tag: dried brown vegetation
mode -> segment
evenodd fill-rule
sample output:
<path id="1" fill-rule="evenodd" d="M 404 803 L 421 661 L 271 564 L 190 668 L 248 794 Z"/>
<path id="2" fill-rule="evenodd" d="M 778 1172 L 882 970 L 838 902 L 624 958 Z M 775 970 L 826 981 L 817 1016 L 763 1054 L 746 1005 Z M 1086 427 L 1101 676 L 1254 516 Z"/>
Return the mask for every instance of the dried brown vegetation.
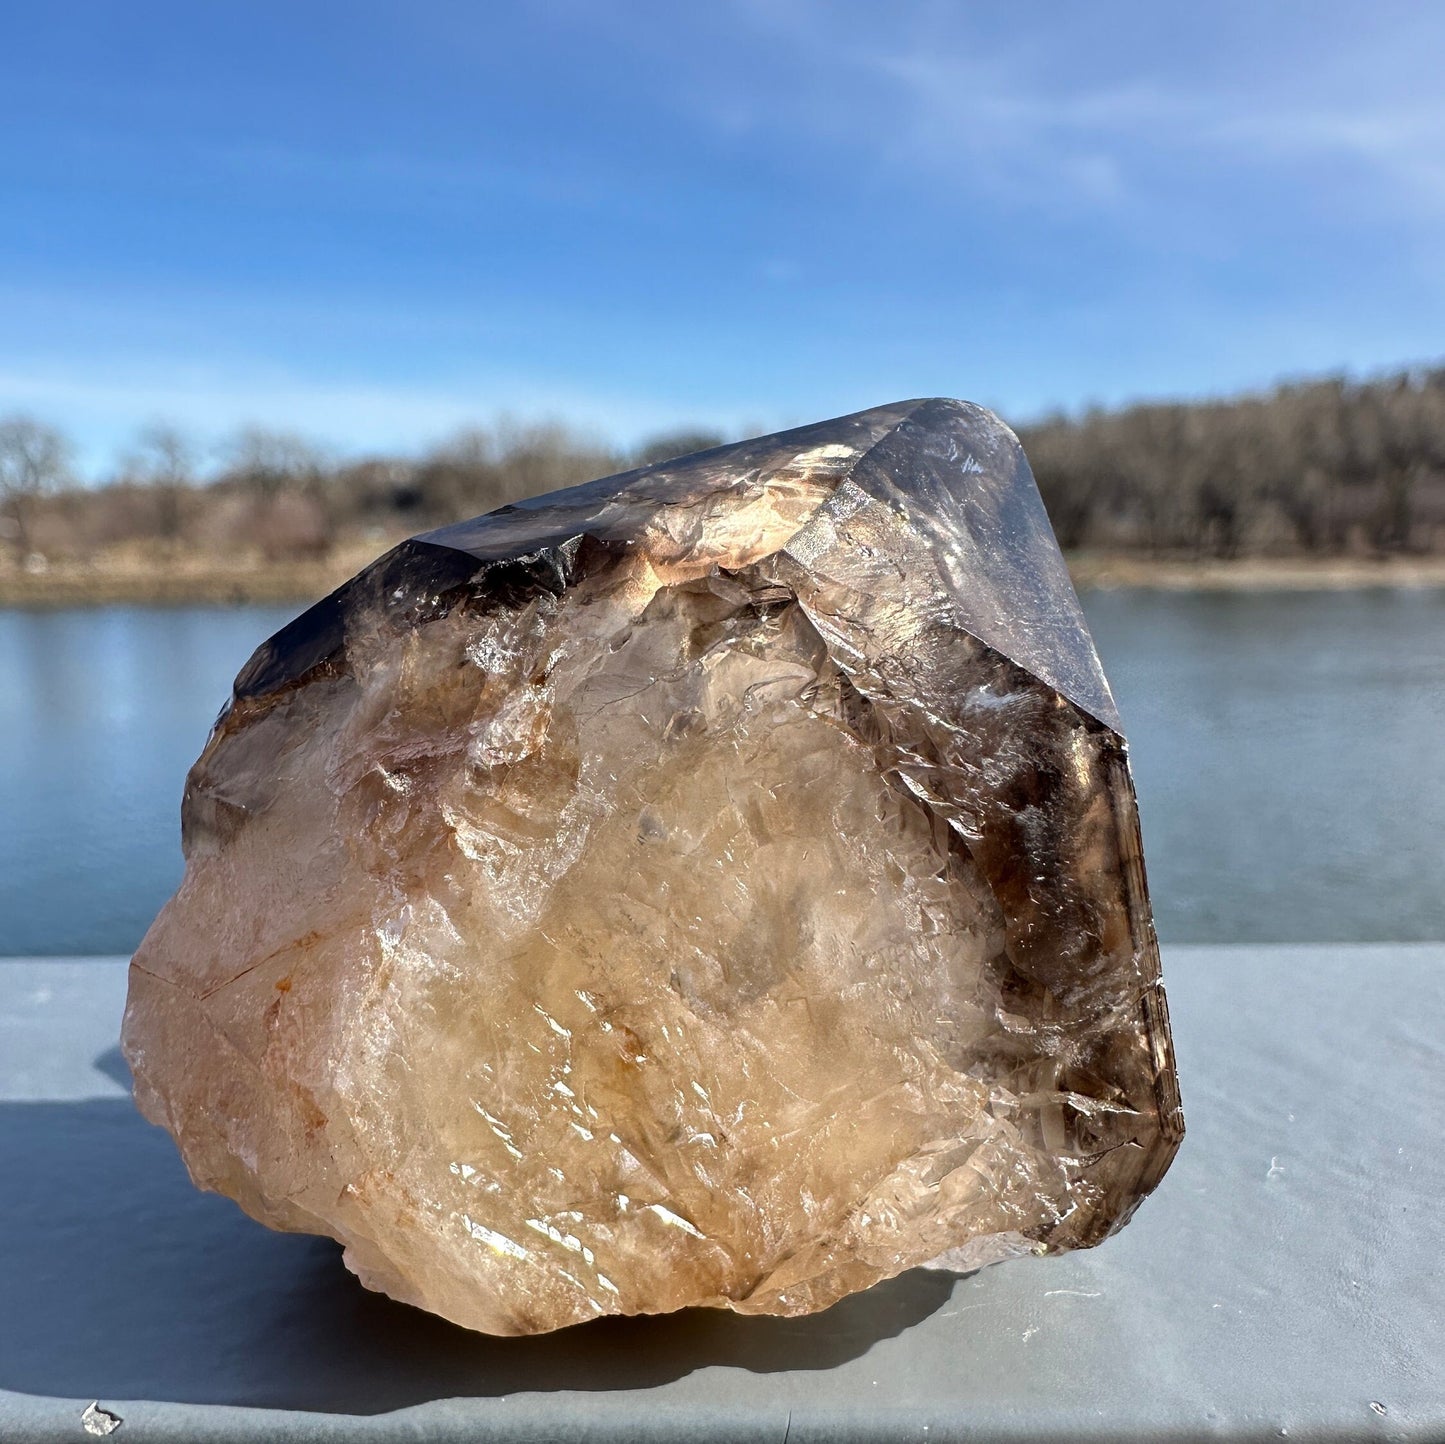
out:
<path id="1" fill-rule="evenodd" d="M 1334 377 L 1279 386 L 1268 393 L 1218 401 L 1142 404 L 1119 410 L 1053 416 L 1019 428 L 1061 542 L 1071 552 L 1178 563 L 1440 557 L 1445 554 L 1445 367 L 1358 381 Z M 0 420 L 0 572 L 10 576 L 8 595 L 56 567 L 215 565 L 230 576 L 288 567 L 317 569 L 393 539 L 592 477 L 718 444 L 724 438 L 698 429 L 656 437 L 627 454 L 561 426 L 508 424 L 465 430 L 421 456 L 379 456 L 338 461 L 293 435 L 253 427 L 241 432 L 208 470 L 195 447 L 172 427 L 150 426 L 103 486 L 79 486 L 69 477 L 67 438 L 30 417 Z"/>

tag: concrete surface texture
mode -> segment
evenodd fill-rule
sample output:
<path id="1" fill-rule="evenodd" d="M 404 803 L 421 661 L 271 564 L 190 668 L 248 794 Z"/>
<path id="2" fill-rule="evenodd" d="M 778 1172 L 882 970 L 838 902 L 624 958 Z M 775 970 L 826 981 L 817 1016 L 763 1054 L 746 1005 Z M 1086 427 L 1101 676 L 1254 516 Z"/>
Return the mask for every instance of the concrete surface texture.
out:
<path id="1" fill-rule="evenodd" d="M 193 1190 L 168 1138 L 133 1113 L 116 1041 L 125 983 L 124 959 L 0 961 L 0 1441 L 84 1440 L 118 1417 L 115 1440 L 759 1440 L 1308 1439 L 1445 1437 L 1445 1298 L 1436 1261 L 1445 1220 L 1445 945 L 1168 948 L 1164 955 L 1189 1131 L 1177 1164 L 1123 1233 L 1090 1253 L 1012 1262 L 965 1278 L 910 1273 L 807 1320 L 769 1320 L 707 1312 L 593 1324 L 530 1340 L 473 1336 L 359 1288 L 329 1241 L 267 1232 L 225 1200 Z"/>

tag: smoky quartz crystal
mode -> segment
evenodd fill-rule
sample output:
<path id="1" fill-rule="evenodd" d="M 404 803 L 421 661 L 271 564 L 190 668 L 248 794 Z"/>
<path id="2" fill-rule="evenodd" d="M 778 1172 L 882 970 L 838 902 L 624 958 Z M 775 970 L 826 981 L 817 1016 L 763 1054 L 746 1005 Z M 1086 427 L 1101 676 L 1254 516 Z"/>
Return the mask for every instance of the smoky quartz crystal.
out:
<path id="1" fill-rule="evenodd" d="M 804 1314 L 916 1265 L 966 1270 L 1011 1256 L 1092 1246 L 1120 1227 L 1167 1169 L 1183 1130 L 1127 756 L 1113 702 L 1028 466 L 1013 434 L 987 411 L 955 400 L 905 402 L 690 456 L 521 503 L 405 542 L 258 648 L 188 779 L 182 817 L 187 874 L 135 956 L 123 1035 L 141 1109 L 174 1135 L 194 1179 L 273 1227 L 335 1236 L 364 1283 L 480 1331 L 529 1334 L 600 1316 L 716 1305 L 748 1313 Z"/>

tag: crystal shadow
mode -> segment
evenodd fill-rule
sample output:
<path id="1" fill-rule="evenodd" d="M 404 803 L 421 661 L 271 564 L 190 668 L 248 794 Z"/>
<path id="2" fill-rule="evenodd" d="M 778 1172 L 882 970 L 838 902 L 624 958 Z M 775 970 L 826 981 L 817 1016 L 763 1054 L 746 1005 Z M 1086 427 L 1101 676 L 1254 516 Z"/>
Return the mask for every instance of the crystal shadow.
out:
<path id="1" fill-rule="evenodd" d="M 165 1134 L 141 1121 L 126 1099 L 0 1104 L 0 1146 L 15 1180 L 0 1200 L 0 1387 L 27 1394 L 271 1407 L 361 1415 L 387 1412 L 441 1398 L 566 1390 L 620 1390 L 652 1387 L 715 1364 L 760 1372 L 833 1368 L 929 1317 L 950 1298 L 957 1276 L 916 1271 L 856 1295 L 821 1314 L 798 1320 L 754 1319 L 700 1309 L 666 1317 L 605 1320 L 542 1336 L 504 1340 L 475 1334 L 363 1289 L 342 1266 L 339 1247 L 327 1239 L 273 1233 L 247 1219 L 229 1201 L 194 1190 Z"/>

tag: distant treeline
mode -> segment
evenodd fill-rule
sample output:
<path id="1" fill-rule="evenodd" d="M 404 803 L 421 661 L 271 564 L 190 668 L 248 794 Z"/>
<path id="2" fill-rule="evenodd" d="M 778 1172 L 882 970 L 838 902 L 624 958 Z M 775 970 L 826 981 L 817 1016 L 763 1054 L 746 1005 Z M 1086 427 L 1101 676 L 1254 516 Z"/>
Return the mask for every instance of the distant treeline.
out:
<path id="1" fill-rule="evenodd" d="M 1333 378 L 1282 385 L 1265 394 L 1221 401 L 1141 405 L 1045 420 L 1019 432 L 1064 548 L 1217 557 L 1248 555 L 1355 555 L 1445 552 L 1445 368 L 1410 371 L 1364 382 Z"/>
<path id="2" fill-rule="evenodd" d="M 1280 386 L 1265 394 L 1220 401 L 1148 404 L 1046 419 L 1019 429 L 1061 542 L 1066 549 L 1188 557 L 1367 555 L 1445 552 L 1445 367 L 1360 382 L 1333 378 Z M 231 553 L 241 548 L 274 558 L 322 556 L 341 538 L 422 530 L 556 487 L 717 444 L 723 437 L 700 429 L 661 436 L 625 454 L 561 426 L 502 425 L 465 431 L 422 456 L 337 461 L 294 435 L 257 428 L 244 430 L 211 465 L 177 429 L 159 425 L 146 428 L 106 484 L 81 488 L 70 478 L 66 437 L 29 416 L 0 419 L 0 533 L 21 565 L 130 545 Z"/>
<path id="3" fill-rule="evenodd" d="M 78 486 L 69 473 L 70 446 L 63 434 L 25 415 L 0 419 L 0 530 L 14 559 L 34 565 L 143 543 L 161 550 L 256 554 L 272 560 L 324 557 L 337 542 L 366 534 L 382 537 L 418 531 L 483 512 L 514 500 L 721 442 L 715 433 L 688 430 L 659 437 L 630 453 L 619 452 L 563 426 L 502 424 L 465 429 L 420 457 L 382 456 L 339 461 L 295 434 L 258 427 L 246 427 L 210 462 L 182 431 L 164 424 L 146 427 L 103 485 Z"/>

